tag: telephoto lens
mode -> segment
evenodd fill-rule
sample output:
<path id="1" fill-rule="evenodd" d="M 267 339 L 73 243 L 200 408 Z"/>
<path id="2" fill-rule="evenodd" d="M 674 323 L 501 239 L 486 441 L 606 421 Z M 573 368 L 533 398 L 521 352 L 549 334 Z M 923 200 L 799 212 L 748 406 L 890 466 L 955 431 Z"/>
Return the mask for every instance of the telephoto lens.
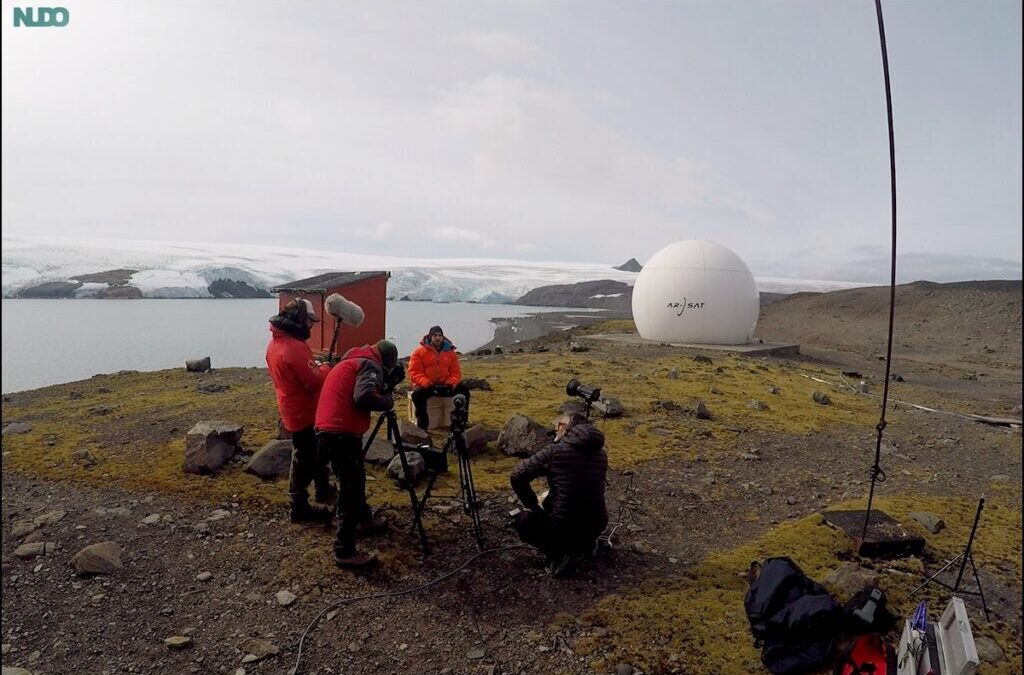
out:
<path id="1" fill-rule="evenodd" d="M 594 402 L 600 398 L 601 389 L 589 387 L 581 382 L 577 379 L 573 377 L 566 386 L 566 393 L 571 396 L 576 396 L 581 398 L 588 402 Z"/>

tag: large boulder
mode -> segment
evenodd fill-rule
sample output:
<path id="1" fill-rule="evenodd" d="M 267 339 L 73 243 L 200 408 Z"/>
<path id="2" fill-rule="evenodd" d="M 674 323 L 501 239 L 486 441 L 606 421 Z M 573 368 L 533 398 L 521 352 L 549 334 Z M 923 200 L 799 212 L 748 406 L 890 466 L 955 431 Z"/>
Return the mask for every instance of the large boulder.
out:
<path id="1" fill-rule="evenodd" d="M 403 441 L 407 446 L 424 445 L 432 445 L 432 437 L 426 432 L 415 425 L 403 420 L 399 424 L 399 431 Z M 377 433 L 382 436 L 385 430 L 383 428 Z"/>
<path id="2" fill-rule="evenodd" d="M 623 404 L 617 398 L 611 397 L 603 397 L 593 403 L 593 408 L 605 418 L 618 417 L 623 415 L 625 411 Z"/>
<path id="3" fill-rule="evenodd" d="M 508 420 L 497 438 L 497 446 L 504 454 L 512 456 L 526 456 L 533 455 L 547 445 L 552 440 L 548 437 L 546 427 L 525 415 L 515 414 Z"/>
<path id="4" fill-rule="evenodd" d="M 271 479 L 289 474 L 293 447 L 291 440 L 271 440 L 256 452 L 245 467 L 245 471 L 265 479 Z"/>
<path id="5" fill-rule="evenodd" d="M 419 452 L 411 451 L 406 451 L 405 454 L 409 470 L 410 479 L 414 483 L 421 477 L 426 470 L 426 464 L 424 459 Z M 397 482 L 404 482 L 405 475 L 404 468 L 401 461 L 401 456 L 396 454 L 387 466 L 387 475 Z"/>
<path id="6" fill-rule="evenodd" d="M 470 456 L 475 456 L 481 454 L 486 451 L 490 442 L 496 440 L 498 436 L 497 432 L 487 429 L 483 424 L 477 424 L 467 429 L 464 434 L 467 449 Z"/>
<path id="7" fill-rule="evenodd" d="M 80 576 L 111 574 L 123 568 L 121 557 L 121 548 L 116 542 L 108 541 L 88 546 L 79 551 L 71 560 L 76 572 Z"/>
<path id="8" fill-rule="evenodd" d="M 186 360 L 186 372 L 207 372 L 211 370 L 211 360 L 209 356 L 200 359 Z"/>
<path id="9" fill-rule="evenodd" d="M 480 378 L 466 378 L 461 381 L 461 384 L 471 391 L 475 390 L 486 391 L 493 391 L 492 387 L 486 379 Z"/>
<path id="10" fill-rule="evenodd" d="M 185 473 L 206 474 L 216 472 L 237 452 L 239 442 L 244 430 L 244 426 L 224 421 L 204 421 L 196 424 L 187 432 L 184 467 Z"/>
<path id="11" fill-rule="evenodd" d="M 365 457 L 365 461 L 371 464 L 379 466 L 384 466 L 388 464 L 395 455 L 394 445 L 385 438 L 382 438 L 383 434 L 379 434 L 374 439 L 366 453 Z"/>

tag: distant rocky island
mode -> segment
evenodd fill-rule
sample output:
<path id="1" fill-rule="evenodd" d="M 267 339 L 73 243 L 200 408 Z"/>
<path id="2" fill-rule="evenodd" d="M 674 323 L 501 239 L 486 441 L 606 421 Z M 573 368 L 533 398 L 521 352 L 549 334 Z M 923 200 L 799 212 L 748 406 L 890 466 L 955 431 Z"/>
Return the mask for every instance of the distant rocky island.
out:
<path id="1" fill-rule="evenodd" d="M 95 299 L 142 299 L 144 295 L 140 289 L 130 284 L 131 277 L 139 270 L 127 269 L 114 269 L 96 273 L 78 275 L 65 281 L 50 281 L 26 287 L 18 291 L 15 297 L 23 299 L 70 299 L 74 298 Z M 274 297 L 269 291 L 242 281 L 227 279 L 216 279 L 208 284 L 208 291 L 212 298 L 230 298 L 241 299 Z"/>

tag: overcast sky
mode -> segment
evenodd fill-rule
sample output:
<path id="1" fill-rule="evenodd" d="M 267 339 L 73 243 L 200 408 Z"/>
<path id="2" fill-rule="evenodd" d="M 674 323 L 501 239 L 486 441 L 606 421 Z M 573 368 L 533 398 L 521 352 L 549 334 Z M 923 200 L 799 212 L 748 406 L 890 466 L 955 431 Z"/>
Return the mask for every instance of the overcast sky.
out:
<path id="1" fill-rule="evenodd" d="M 423 257 L 477 256 L 618 263 L 632 256 L 642 261 L 671 241 L 690 238 L 714 239 L 738 252 L 758 275 L 873 281 L 886 280 L 890 230 L 888 156 L 882 73 L 874 7 L 870 0 L 757 2 L 244 2 L 66 1 L 71 21 L 66 28 L 13 28 L 13 2 L 3 0 L 3 222 L 6 234 L 78 235 L 143 239 L 256 243 Z M 909 0 L 884 4 L 893 91 L 898 169 L 902 280 L 1021 277 L 1022 151 L 1021 3 L 1002 0 L 951 1 Z"/>

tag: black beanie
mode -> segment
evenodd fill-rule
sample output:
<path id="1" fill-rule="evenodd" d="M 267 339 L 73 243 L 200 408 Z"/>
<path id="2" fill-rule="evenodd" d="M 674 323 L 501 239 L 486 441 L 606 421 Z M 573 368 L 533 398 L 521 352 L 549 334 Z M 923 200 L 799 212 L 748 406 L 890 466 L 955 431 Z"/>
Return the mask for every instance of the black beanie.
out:
<path id="1" fill-rule="evenodd" d="M 440 326 L 435 325 L 430 328 L 428 332 L 428 336 L 432 336 L 437 333 L 441 333 L 443 336 L 444 332 Z"/>

